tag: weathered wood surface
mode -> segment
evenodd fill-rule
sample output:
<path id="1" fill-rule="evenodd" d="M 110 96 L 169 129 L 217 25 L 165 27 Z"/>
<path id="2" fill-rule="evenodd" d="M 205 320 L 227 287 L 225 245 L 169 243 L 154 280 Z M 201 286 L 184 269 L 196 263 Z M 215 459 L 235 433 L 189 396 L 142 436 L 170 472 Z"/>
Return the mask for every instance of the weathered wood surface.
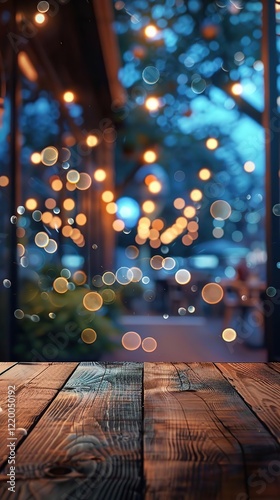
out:
<path id="1" fill-rule="evenodd" d="M 14 362 L 0 362 L 0 375 L 4 372 L 11 368 L 12 367 L 17 363 Z"/>
<path id="2" fill-rule="evenodd" d="M 280 373 L 280 363 L 274 362 L 270 362 L 266 364 L 268 365 L 266 366 L 268 366 L 273 369 L 279 373 Z"/>
<path id="3" fill-rule="evenodd" d="M 25 500 L 127 499 L 166 500 L 280 500 L 280 364 L 165 363 L 83 363 L 19 363 L 3 371 L 0 377 L 0 406 L 5 406 L 8 385 L 17 385 L 17 428 L 26 429 L 28 435 L 20 431 L 16 454 L 16 493 L 8 493 L 7 486 L 8 463 L 4 462 L 7 436 L 6 407 L 0 414 L 0 449 L 2 460 L 0 476 L 0 498 L 4 500 L 16 499 Z"/>
<path id="4" fill-rule="evenodd" d="M 144 469 L 146 484 L 146 499 L 182 499 L 195 500 L 213 499 L 222 500 L 243 500 L 260 498 L 258 490 L 252 483 L 259 468 L 267 469 L 271 462 L 279 460 L 280 447 L 268 430 L 263 426 L 243 400 L 212 363 L 173 364 L 159 363 L 148 363 L 144 369 L 144 403 L 145 411 L 144 430 Z M 265 500 L 279 498 L 280 488 L 280 473 L 271 483 L 267 483 L 265 489 Z"/>
<path id="5" fill-rule="evenodd" d="M 0 378 L 0 406 L 2 411 L 0 413 L 0 468 L 8 457 L 7 439 L 8 437 L 8 403 L 7 399 L 9 386 L 15 386 L 16 424 L 15 438 L 18 446 L 28 433 L 34 422 L 38 419 L 66 381 L 75 369 L 78 363 L 68 363 L 54 364 L 50 363 L 30 364 L 24 364 L 18 363 L 7 371 L 2 374 Z"/>
<path id="6" fill-rule="evenodd" d="M 280 373 L 273 370 L 264 364 L 260 363 L 217 363 L 217 366 L 227 379 L 235 388 L 261 421 L 266 425 L 280 444 Z"/>
<path id="7" fill-rule="evenodd" d="M 25 499 L 32 498 L 43 500 L 56 499 L 138 499 L 142 498 L 142 465 L 141 461 L 142 431 L 142 366 L 133 363 L 115 364 L 82 363 L 77 369 L 33 429 L 28 437 L 19 448 L 17 455 L 17 491 L 13 498 Z M 3 487 L 1 499 L 9 498 Z M 2 479 L 7 471 L 7 467 L 2 474 Z"/>

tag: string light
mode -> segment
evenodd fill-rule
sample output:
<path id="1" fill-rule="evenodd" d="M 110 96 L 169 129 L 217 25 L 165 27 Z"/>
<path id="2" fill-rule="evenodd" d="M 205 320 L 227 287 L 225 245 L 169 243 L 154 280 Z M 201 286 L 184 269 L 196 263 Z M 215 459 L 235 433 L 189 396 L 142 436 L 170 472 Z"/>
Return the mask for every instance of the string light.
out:
<path id="1" fill-rule="evenodd" d="M 199 176 L 200 179 L 206 181 L 206 180 L 210 179 L 211 175 L 211 174 L 210 170 L 206 168 L 202 168 L 199 172 L 198 176 Z"/>
<path id="2" fill-rule="evenodd" d="M 243 88 L 241 84 L 240 83 L 236 83 L 232 85 L 231 90 L 233 94 L 237 96 L 242 94 Z"/>
<path id="3" fill-rule="evenodd" d="M 97 136 L 95 135 L 90 134 L 90 136 L 89 134 L 86 140 L 86 142 L 89 147 L 93 147 L 97 146 L 98 142 L 99 142 Z"/>
<path id="4" fill-rule="evenodd" d="M 148 200 L 143 203 L 142 208 L 145 213 L 150 213 L 154 212 L 155 208 L 155 204 L 153 201 L 149 200 Z"/>
<path id="5" fill-rule="evenodd" d="M 66 103 L 72 103 L 74 101 L 75 97 L 74 93 L 71 91 L 67 91 L 63 94 L 63 98 Z"/>
<path id="6" fill-rule="evenodd" d="M 33 164 L 37 164 L 41 163 L 41 154 L 37 152 L 35 152 L 31 155 L 30 159 Z"/>
<path id="7" fill-rule="evenodd" d="M 158 30 L 156 26 L 152 25 L 147 25 L 144 31 L 146 37 L 150 39 L 151 39 L 155 38 L 158 34 Z"/>
<path id="8" fill-rule="evenodd" d="M 42 13 L 38 13 L 34 16 L 36 17 L 34 18 L 36 23 L 40 25 L 44 23 L 46 18 L 45 19 L 45 15 Z"/>
<path id="9" fill-rule="evenodd" d="M 208 138 L 210 139 L 207 139 L 206 143 L 206 147 L 210 150 L 215 150 L 217 148 L 219 143 L 218 143 L 217 139 L 213 138 Z"/>
<path id="10" fill-rule="evenodd" d="M 152 150 L 148 150 L 144 153 L 143 158 L 146 163 L 154 163 L 157 159 L 157 154 Z"/>
<path id="11" fill-rule="evenodd" d="M 149 97 L 145 102 L 145 107 L 150 111 L 154 111 L 158 110 L 160 106 L 160 102 L 158 98 L 154 97 Z"/>
<path id="12" fill-rule="evenodd" d="M 97 169 L 94 173 L 93 175 L 95 180 L 98 182 L 102 182 L 103 181 L 106 179 L 106 174 L 105 170 L 101 169 Z"/>

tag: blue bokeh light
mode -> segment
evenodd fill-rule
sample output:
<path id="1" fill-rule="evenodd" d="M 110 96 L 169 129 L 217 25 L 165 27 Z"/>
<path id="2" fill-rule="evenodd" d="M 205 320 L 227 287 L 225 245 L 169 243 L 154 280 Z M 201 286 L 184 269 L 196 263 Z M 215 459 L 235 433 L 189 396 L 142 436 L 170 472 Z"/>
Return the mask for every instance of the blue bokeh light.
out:
<path id="1" fill-rule="evenodd" d="M 139 218 L 140 214 L 140 209 L 139 205 L 135 199 L 128 197 L 121 197 L 117 202 L 117 216 L 121 219 L 122 219 L 126 226 L 126 227 L 130 228 L 134 226 L 137 222 Z"/>

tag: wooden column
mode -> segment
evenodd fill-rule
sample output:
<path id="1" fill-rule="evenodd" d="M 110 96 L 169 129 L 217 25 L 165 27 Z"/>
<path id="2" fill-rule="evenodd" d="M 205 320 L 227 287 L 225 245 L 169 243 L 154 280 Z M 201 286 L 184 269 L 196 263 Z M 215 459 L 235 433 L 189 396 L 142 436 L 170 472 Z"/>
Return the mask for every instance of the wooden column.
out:
<path id="1" fill-rule="evenodd" d="M 266 341 L 269 360 L 273 361 L 280 360 L 280 269 L 276 266 L 280 259 L 280 217 L 274 214 L 272 210 L 274 206 L 280 203 L 279 190 L 279 152 L 280 126 L 279 114 L 277 108 L 277 99 L 278 95 L 277 86 L 277 71 L 278 57 L 276 45 L 276 27 L 275 2 L 271 1 L 263 0 L 263 23 L 262 56 L 264 67 L 265 105 L 263 116 L 263 125 L 265 130 L 266 146 L 266 230 L 267 252 L 267 281 L 268 287 L 274 287 L 277 292 L 275 296 L 270 298 L 266 297 L 269 301 L 270 305 L 265 312 L 265 319 Z"/>
<path id="2" fill-rule="evenodd" d="M 11 46 L 10 59 L 10 74 L 9 85 L 10 109 L 10 204 L 9 208 L 10 212 L 9 216 L 17 216 L 17 207 L 20 203 L 21 181 L 20 176 L 19 143 L 18 118 L 18 111 L 20 94 L 19 93 L 18 68 L 17 53 Z M 9 267 L 9 277 L 11 284 L 9 302 L 9 326 L 7 336 L 5 359 L 10 360 L 13 358 L 13 351 L 14 343 L 13 338 L 16 332 L 17 327 L 17 323 L 14 312 L 17 307 L 18 297 L 18 275 L 17 252 L 17 224 L 11 224 L 10 229 L 9 250 L 10 254 Z M 16 11 L 17 1 L 13 1 L 11 16 L 11 31 L 17 34 L 16 15 Z"/>

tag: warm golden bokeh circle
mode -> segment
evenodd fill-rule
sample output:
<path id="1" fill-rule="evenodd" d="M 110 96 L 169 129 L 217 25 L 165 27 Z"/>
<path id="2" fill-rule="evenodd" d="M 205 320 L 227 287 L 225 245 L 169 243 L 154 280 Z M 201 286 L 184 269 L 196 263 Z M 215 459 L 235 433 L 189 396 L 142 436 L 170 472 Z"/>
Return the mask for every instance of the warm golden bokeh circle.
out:
<path id="1" fill-rule="evenodd" d="M 96 331 L 90 328 L 87 328 L 83 330 L 81 334 L 81 338 L 85 344 L 91 344 L 95 342 L 97 338 L 97 336 Z"/>
<path id="2" fill-rule="evenodd" d="M 139 348 L 141 344 L 141 339 L 140 335 L 136 332 L 132 331 L 129 331 L 124 334 L 122 338 L 122 344 L 124 348 L 131 351 L 135 350 Z"/>
<path id="3" fill-rule="evenodd" d="M 205 302 L 209 304 L 215 304 L 219 303 L 222 299 L 224 294 L 222 287 L 219 284 L 215 283 L 208 283 L 203 287 L 202 292 L 202 297 Z"/>
<path id="4" fill-rule="evenodd" d="M 86 294 L 83 299 L 83 304 L 86 309 L 90 311 L 95 311 L 100 310 L 103 304 L 103 300 L 100 294 L 96 292 L 90 292 Z"/>

